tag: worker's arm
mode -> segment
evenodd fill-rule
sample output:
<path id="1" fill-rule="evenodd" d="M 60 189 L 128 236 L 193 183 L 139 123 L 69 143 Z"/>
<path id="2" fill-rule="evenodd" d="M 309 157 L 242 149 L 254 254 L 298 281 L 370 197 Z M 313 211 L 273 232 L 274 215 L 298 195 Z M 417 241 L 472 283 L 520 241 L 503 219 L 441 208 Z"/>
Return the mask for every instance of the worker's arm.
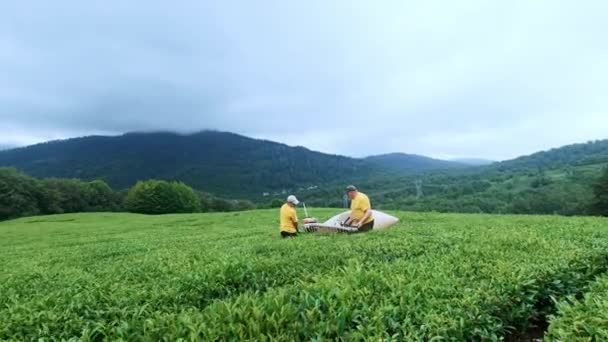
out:
<path id="1" fill-rule="evenodd" d="M 297 231 L 298 229 L 298 219 L 296 210 L 294 209 L 292 217 L 292 221 Z"/>
<path id="2" fill-rule="evenodd" d="M 353 221 L 351 217 L 349 216 L 343 223 L 344 226 L 349 226 L 352 222 Z"/>
<path id="3" fill-rule="evenodd" d="M 359 228 L 368 220 L 372 213 L 371 208 L 366 210 L 363 217 L 359 221 L 356 225 L 357 228 Z"/>
<path id="4" fill-rule="evenodd" d="M 357 222 L 356 227 L 359 228 L 369 219 L 372 213 L 371 203 L 370 203 L 369 199 L 365 198 L 366 199 L 362 200 L 361 206 L 364 213 L 363 217 Z"/>

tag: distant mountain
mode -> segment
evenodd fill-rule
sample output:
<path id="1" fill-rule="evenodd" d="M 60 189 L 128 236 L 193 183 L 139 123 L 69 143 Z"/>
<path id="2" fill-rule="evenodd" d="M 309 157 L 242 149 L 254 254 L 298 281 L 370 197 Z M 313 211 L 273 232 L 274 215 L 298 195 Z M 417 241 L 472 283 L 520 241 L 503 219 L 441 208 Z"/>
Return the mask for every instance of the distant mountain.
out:
<path id="1" fill-rule="evenodd" d="M 467 212 L 537 214 L 586 215 L 593 198 L 592 186 L 597 180 L 608 165 L 608 139 L 581 144 L 575 144 L 489 165 L 418 173 L 405 173 L 370 177 L 355 184 L 367 194 L 377 208 L 418 211 Z M 340 195 L 341 186 L 337 183 L 334 188 L 328 186 L 308 194 L 307 204 L 311 206 L 340 206 L 342 202 Z"/>
<path id="2" fill-rule="evenodd" d="M 44 143 L 0 152 L 0 166 L 16 167 L 35 177 L 54 177 L 90 179 L 103 179 L 116 189 L 128 188 L 137 181 L 152 178 L 183 181 L 197 189 L 221 196 L 259 200 L 263 193 L 283 195 L 283 190 L 296 192 L 304 188 L 327 189 L 324 195 L 339 198 L 344 183 L 366 184 L 383 193 L 394 192 L 394 202 L 404 194 L 394 190 L 404 186 L 411 191 L 412 177 L 424 180 L 424 193 L 428 195 L 431 184 L 437 188 L 461 181 L 461 177 L 473 177 L 474 182 L 501 178 L 506 173 L 523 175 L 546 170 L 608 163 L 608 140 L 572 145 L 485 166 L 470 166 L 462 162 L 439 160 L 417 155 L 395 153 L 358 159 L 312 151 L 303 147 L 293 147 L 270 141 L 254 139 L 235 134 L 215 131 L 205 131 L 186 135 L 171 133 L 130 133 L 119 136 L 92 136 Z"/>
<path id="3" fill-rule="evenodd" d="M 12 145 L 3 144 L 0 144 L 0 151 L 7 150 L 14 148 L 16 147 Z"/>
<path id="4" fill-rule="evenodd" d="M 13 166 L 37 177 L 60 177 L 90 179 L 103 179 L 116 188 L 126 188 L 143 179 L 156 178 L 182 181 L 198 189 L 221 195 L 251 197 L 264 193 L 305 186 L 311 186 L 340 179 L 350 179 L 370 176 L 378 167 L 363 160 L 311 151 L 303 147 L 293 147 L 269 141 L 253 139 L 235 134 L 215 131 L 204 131 L 195 134 L 183 135 L 172 133 L 131 133 L 119 136 L 92 136 L 44 143 L 0 152 L 0 166 Z"/>
<path id="5" fill-rule="evenodd" d="M 386 154 L 367 157 L 365 160 L 380 167 L 398 171 L 422 171 L 444 169 L 453 169 L 466 167 L 465 163 L 435 159 L 423 156 L 413 154 L 397 153 L 389 153 L 391 154 Z"/>
<path id="6" fill-rule="evenodd" d="M 578 166 L 608 163 L 608 139 L 602 140 L 592 141 L 585 143 L 574 144 L 539 152 L 526 156 L 519 157 L 515 159 L 492 164 L 491 167 L 503 170 L 540 169 L 551 169 L 570 166 Z"/>
<path id="7" fill-rule="evenodd" d="M 459 158 L 455 159 L 451 159 L 450 161 L 458 163 L 465 164 L 471 166 L 482 166 L 489 165 L 495 162 L 495 161 L 485 159 L 473 158 Z"/>

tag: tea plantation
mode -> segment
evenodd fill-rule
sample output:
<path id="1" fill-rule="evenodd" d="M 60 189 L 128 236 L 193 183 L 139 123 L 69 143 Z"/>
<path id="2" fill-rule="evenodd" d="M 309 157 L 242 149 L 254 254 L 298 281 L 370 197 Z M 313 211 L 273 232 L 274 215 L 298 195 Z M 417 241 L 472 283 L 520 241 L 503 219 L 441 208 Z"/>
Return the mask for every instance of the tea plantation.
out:
<path id="1" fill-rule="evenodd" d="M 188 340 L 390 340 L 411 341 L 516 340 L 534 325 L 548 325 L 545 340 L 570 341 L 606 340 L 608 334 L 608 220 L 600 218 L 570 218 L 545 216 L 500 216 L 393 212 L 402 222 L 391 230 L 357 235 L 304 235 L 294 240 L 279 239 L 277 211 L 269 210 L 222 214 L 194 214 L 151 216 L 128 214 L 75 214 L 26 218 L 0 223 L 0 340 Z M 336 211 L 316 209 L 315 216 L 330 217 Z"/>

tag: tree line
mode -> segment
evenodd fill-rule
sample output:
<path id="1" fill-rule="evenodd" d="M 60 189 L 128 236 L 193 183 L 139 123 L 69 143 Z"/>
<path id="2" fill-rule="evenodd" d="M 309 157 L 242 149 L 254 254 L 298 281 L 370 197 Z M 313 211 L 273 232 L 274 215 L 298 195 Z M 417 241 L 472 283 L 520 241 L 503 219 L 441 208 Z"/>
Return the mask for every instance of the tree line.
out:
<path id="1" fill-rule="evenodd" d="M 0 152 L 0 166 L 15 167 L 36 178 L 58 177 L 63 178 L 102 179 L 115 189 L 123 189 L 133 186 L 138 180 L 151 179 L 164 179 L 179 180 L 197 189 L 232 198 L 246 198 L 252 200 L 261 200 L 264 192 L 276 192 L 302 185 L 324 184 L 338 178 L 359 176 L 367 177 L 380 167 L 363 160 L 314 152 L 301 147 L 291 147 L 277 143 L 249 138 L 230 133 L 205 131 L 188 135 L 169 133 L 132 133 L 114 137 L 92 136 L 44 143 L 17 149 Z"/>
<path id="2" fill-rule="evenodd" d="M 368 178 L 356 184 L 371 197 L 374 207 L 380 209 L 396 209 L 410 211 L 425 211 L 502 214 L 553 214 L 570 216 L 577 215 L 608 215 L 608 169 L 597 164 L 571 167 L 564 167 L 548 170 L 540 168 L 531 168 L 520 170 L 502 170 L 491 168 L 481 170 L 446 171 L 396 177 L 392 176 Z M 320 188 L 303 196 L 309 205 L 324 207 L 343 207 L 343 183 Z"/>
<path id="3" fill-rule="evenodd" d="M 530 171 L 524 174 L 502 172 L 487 174 L 483 177 L 473 174 L 469 177 L 440 174 L 427 177 L 419 190 L 413 186 L 412 178 L 398 179 L 372 179 L 362 185 L 364 189 L 381 189 L 377 192 L 370 191 L 375 208 L 421 211 L 488 213 L 584 215 L 608 215 L 608 166 L 601 173 L 574 169 L 565 169 L 548 174 L 543 171 Z M 206 212 L 224 212 L 278 207 L 284 202 L 276 197 L 267 203 L 255 204 L 248 200 L 229 200 L 194 190 L 184 183 L 158 180 L 141 181 L 128 190 L 115 191 L 102 180 L 87 181 L 55 178 L 36 179 L 12 168 L 0 168 L 0 221 L 25 216 L 83 212 L 124 211 L 147 214 Z M 322 187 L 319 191 L 305 195 L 307 203 L 317 206 L 332 207 L 343 207 L 342 187 Z M 385 191 L 388 186 L 391 190 Z"/>
<path id="4" fill-rule="evenodd" d="M 129 190 L 115 191 L 103 180 L 84 181 L 77 179 L 64 179 L 58 178 L 38 179 L 27 175 L 13 168 L 0 168 L 0 220 L 10 219 L 27 216 L 85 212 L 112 212 L 125 211 L 149 214 L 180 213 L 187 212 L 223 212 L 256 209 L 255 204 L 247 200 L 231 200 L 196 191 L 183 183 L 153 180 L 139 182 Z"/>
<path id="5" fill-rule="evenodd" d="M 592 204 L 592 213 L 599 215 L 608 216 L 608 166 L 604 171 L 603 175 L 595 182 L 594 187 L 594 198 Z"/>

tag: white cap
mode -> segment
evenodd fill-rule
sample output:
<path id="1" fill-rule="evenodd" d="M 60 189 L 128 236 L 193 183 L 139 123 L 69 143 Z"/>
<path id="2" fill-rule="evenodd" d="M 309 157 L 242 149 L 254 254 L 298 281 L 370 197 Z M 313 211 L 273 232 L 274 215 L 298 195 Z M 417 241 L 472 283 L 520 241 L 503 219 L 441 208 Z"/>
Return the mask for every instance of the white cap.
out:
<path id="1" fill-rule="evenodd" d="M 295 205 L 298 205 L 299 203 L 298 199 L 293 195 L 289 195 L 291 196 L 288 196 L 287 201 L 289 203 L 291 203 Z"/>

